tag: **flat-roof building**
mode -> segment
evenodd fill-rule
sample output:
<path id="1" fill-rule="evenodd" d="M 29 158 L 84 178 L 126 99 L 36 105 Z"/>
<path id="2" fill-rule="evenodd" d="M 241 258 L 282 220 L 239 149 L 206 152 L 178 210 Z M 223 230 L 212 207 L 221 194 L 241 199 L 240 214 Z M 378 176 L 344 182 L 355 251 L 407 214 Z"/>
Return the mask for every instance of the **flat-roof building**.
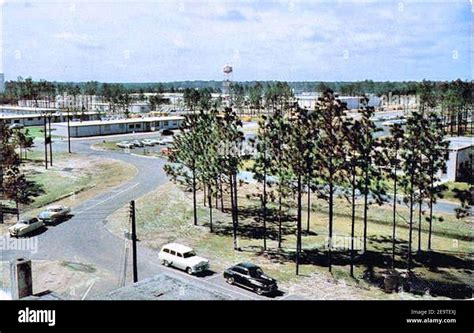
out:
<path id="1" fill-rule="evenodd" d="M 167 116 L 165 117 L 154 117 L 136 118 L 112 120 L 94 121 L 89 121 L 77 122 L 70 124 L 71 137 L 81 137 L 107 135 L 122 134 L 138 132 L 150 132 L 168 129 L 178 129 L 181 125 L 184 117 L 174 116 Z"/>
<path id="2" fill-rule="evenodd" d="M 449 156 L 447 162 L 446 172 L 441 175 L 441 181 L 457 181 L 473 183 L 473 177 L 472 173 L 473 167 L 474 141 L 472 137 L 451 137 L 446 139 L 449 143 Z"/>
<path id="3" fill-rule="evenodd" d="M 51 116 L 51 123 L 67 122 L 67 112 L 56 112 L 34 113 L 2 113 L 0 109 L 0 119 L 4 120 L 6 125 L 20 124 L 26 127 L 29 126 L 38 126 L 44 124 L 44 119 L 45 115 Z M 70 118 L 71 122 L 88 121 L 99 120 L 99 116 L 98 112 L 88 111 L 83 111 L 85 112 L 70 113 Z"/>

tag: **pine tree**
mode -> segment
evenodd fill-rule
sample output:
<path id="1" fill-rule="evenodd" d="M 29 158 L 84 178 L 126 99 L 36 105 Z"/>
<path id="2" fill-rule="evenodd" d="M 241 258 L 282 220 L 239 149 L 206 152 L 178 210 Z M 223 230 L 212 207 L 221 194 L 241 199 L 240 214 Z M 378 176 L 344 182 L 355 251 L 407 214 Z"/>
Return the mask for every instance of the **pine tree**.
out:
<path id="1" fill-rule="evenodd" d="M 289 120 L 288 137 L 286 144 L 287 154 L 287 162 L 293 176 L 296 184 L 295 190 L 297 201 L 297 229 L 296 260 L 296 274 L 299 274 L 300 255 L 302 248 L 301 234 L 302 228 L 302 203 L 303 181 L 308 169 L 308 165 L 312 162 L 312 156 L 314 149 L 314 142 L 310 140 L 308 132 L 312 125 L 311 118 L 312 117 L 306 109 L 297 108 L 297 110 Z"/>
<path id="2" fill-rule="evenodd" d="M 332 91 L 327 90 L 319 100 L 316 109 L 319 114 L 318 123 L 320 138 L 317 142 L 317 160 L 320 177 L 323 184 L 326 184 L 320 195 L 328 202 L 329 209 L 328 218 L 328 266 L 330 273 L 332 270 L 332 256 L 334 208 L 334 199 L 336 195 L 336 186 L 341 182 L 346 160 L 347 147 L 345 142 L 346 126 L 346 117 L 345 106 L 339 101 L 335 97 Z"/>
<path id="3" fill-rule="evenodd" d="M 347 152 L 346 165 L 345 167 L 346 171 L 344 175 L 346 179 L 345 181 L 349 186 L 350 192 L 351 216 L 351 244 L 350 255 L 351 259 L 350 274 L 354 278 L 354 267 L 355 247 L 354 249 L 355 233 L 356 207 L 356 193 L 361 190 L 362 181 L 361 166 L 362 163 L 361 158 L 361 145 L 363 132 L 361 128 L 362 126 L 361 121 L 350 119 L 346 129 L 347 131 L 346 135 L 347 143 Z"/>
<path id="4" fill-rule="evenodd" d="M 417 174 L 421 172 L 421 148 L 419 142 L 419 136 L 420 130 L 419 126 L 421 123 L 422 115 L 418 112 L 413 112 L 408 118 L 402 147 L 401 156 L 403 160 L 403 176 L 400 183 L 404 190 L 405 195 L 404 200 L 408 205 L 409 209 L 409 229 L 408 252 L 408 261 L 407 266 L 410 271 L 412 267 L 412 243 L 413 235 L 414 209 L 417 179 Z"/>
<path id="5" fill-rule="evenodd" d="M 390 135 L 384 140 L 382 145 L 386 160 L 388 164 L 388 168 L 387 172 L 388 176 L 393 182 L 392 214 L 392 269 L 396 268 L 395 267 L 396 243 L 396 231 L 398 192 L 399 178 L 398 174 L 401 168 L 401 162 L 400 151 L 403 143 L 404 131 L 400 124 L 394 124 L 390 129 Z"/>

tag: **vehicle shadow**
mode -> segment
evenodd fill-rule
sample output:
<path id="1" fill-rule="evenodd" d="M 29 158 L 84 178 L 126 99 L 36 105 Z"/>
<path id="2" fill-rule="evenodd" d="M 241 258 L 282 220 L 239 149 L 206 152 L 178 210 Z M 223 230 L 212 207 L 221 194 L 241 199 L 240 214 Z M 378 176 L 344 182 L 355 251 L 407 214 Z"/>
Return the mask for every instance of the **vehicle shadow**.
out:
<path id="1" fill-rule="evenodd" d="M 284 296 L 285 294 L 284 292 L 280 290 L 276 290 L 271 293 L 264 295 L 265 296 L 268 298 L 272 298 L 273 299 L 275 298 Z"/>
<path id="2" fill-rule="evenodd" d="M 209 277 L 212 276 L 216 276 L 218 273 L 212 270 L 208 270 L 194 274 L 194 276 L 201 278 Z"/>
<path id="3" fill-rule="evenodd" d="M 48 223 L 47 222 L 47 226 L 56 226 L 71 219 L 71 218 L 75 216 L 73 214 L 69 214 L 65 216 L 57 219 L 52 222 Z"/>

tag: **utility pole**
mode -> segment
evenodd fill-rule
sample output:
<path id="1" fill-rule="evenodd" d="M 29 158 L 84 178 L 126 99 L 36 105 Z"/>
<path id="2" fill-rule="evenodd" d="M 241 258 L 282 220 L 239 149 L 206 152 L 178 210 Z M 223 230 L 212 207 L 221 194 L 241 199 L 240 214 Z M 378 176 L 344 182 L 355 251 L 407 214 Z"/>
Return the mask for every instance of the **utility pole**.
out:
<path id="1" fill-rule="evenodd" d="M 4 163 L 3 143 L 4 142 L 0 141 L 0 200 L 4 199 L 3 198 L 3 161 Z M 0 120 L 0 138 L 4 138 L 5 135 L 4 130 L 4 124 L 3 120 Z M 3 224 L 4 222 L 3 212 L 1 202 L 0 204 L 0 224 Z"/>
<path id="2" fill-rule="evenodd" d="M 52 115 L 50 114 L 48 118 L 49 135 L 48 140 L 49 138 L 50 152 L 50 166 L 53 166 L 53 159 L 52 142 L 52 138 L 51 121 Z"/>
<path id="3" fill-rule="evenodd" d="M 136 229 L 135 208 L 135 201 L 133 200 L 131 201 L 130 202 L 130 215 L 132 227 L 132 236 L 131 234 L 132 242 L 132 253 L 133 275 L 133 281 L 134 283 L 138 281 L 137 257 L 137 250 L 136 243 L 137 239 L 136 234 Z"/>
<path id="4" fill-rule="evenodd" d="M 48 169 L 48 162 L 47 145 L 47 127 L 46 116 L 46 112 L 43 116 L 44 122 L 44 129 L 43 127 L 44 135 L 44 145 L 45 163 L 45 169 Z"/>
<path id="5" fill-rule="evenodd" d="M 68 106 L 67 111 L 67 125 L 68 141 L 68 153 L 71 153 L 71 148 L 70 131 L 70 109 Z"/>

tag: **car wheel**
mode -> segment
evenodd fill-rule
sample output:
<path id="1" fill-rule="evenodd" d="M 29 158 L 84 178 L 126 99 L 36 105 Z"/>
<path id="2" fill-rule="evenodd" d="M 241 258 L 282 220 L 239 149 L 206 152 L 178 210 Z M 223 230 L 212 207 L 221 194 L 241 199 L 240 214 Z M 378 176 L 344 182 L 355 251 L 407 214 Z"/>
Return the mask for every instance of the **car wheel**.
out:
<path id="1" fill-rule="evenodd" d="M 229 277 L 227 277 L 226 280 L 227 283 L 232 285 L 233 283 L 234 285 L 234 281 L 235 282 L 233 277 L 231 276 Z"/>
<path id="2" fill-rule="evenodd" d="M 258 287 L 255 289 L 255 291 L 258 295 L 262 295 L 263 293 L 263 289 Z"/>
<path id="3" fill-rule="evenodd" d="M 194 274 L 193 273 L 192 269 L 189 267 L 186 269 L 186 272 L 190 275 Z"/>
<path id="4" fill-rule="evenodd" d="M 163 265 L 167 267 L 169 267 L 170 264 L 169 263 L 167 260 L 163 260 L 162 262 L 162 266 Z"/>

